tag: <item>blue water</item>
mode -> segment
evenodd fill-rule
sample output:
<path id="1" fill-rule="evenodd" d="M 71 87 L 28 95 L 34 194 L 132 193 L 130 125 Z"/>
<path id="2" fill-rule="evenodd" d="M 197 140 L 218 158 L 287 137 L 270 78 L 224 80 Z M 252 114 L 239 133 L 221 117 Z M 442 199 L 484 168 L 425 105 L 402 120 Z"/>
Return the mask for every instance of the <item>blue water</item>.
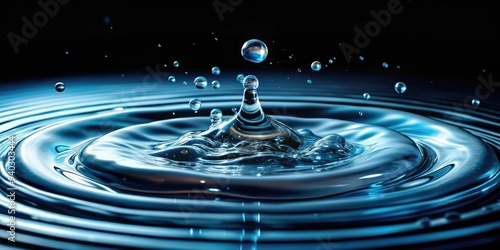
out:
<path id="1" fill-rule="evenodd" d="M 424 86 L 429 82 L 424 78 L 396 79 L 388 75 L 322 74 L 301 75 L 264 72 L 228 72 L 223 69 L 218 76 L 193 72 L 175 75 L 177 82 L 145 82 L 143 75 L 48 78 L 22 82 L 30 88 L 6 90 L 3 105 L 0 109 L 1 161 L 2 210 L 9 211 L 8 188 L 15 187 L 15 246 L 32 248 L 50 245 L 62 249 L 345 249 L 385 248 L 419 246 L 456 247 L 497 241 L 500 222 L 494 219 L 500 211 L 499 190 L 500 112 L 491 100 L 484 101 L 473 111 L 454 108 L 453 103 L 463 102 L 463 92 L 429 92 Z M 235 79 L 238 73 L 255 74 L 259 80 L 258 94 L 263 113 L 280 128 L 294 135 L 297 142 L 268 140 L 225 140 L 210 136 L 217 126 L 211 126 L 210 111 L 219 108 L 223 115 L 219 128 L 237 118 L 243 97 L 243 86 Z M 195 87 L 193 79 L 200 75 L 220 82 L 220 89 Z M 13 148 L 12 138 L 15 143 L 15 185 L 9 181 L 9 150 Z M 2 229 L 5 233 L 1 243 L 7 244 L 9 216 L 1 212 Z M 393 85 L 401 79 L 408 87 L 404 93 L 396 93 Z M 202 102 L 198 110 L 191 109 L 189 102 L 194 97 Z M 65 92 L 54 91 L 54 82 L 65 82 Z M 363 93 L 370 93 L 370 99 L 363 98 Z"/>

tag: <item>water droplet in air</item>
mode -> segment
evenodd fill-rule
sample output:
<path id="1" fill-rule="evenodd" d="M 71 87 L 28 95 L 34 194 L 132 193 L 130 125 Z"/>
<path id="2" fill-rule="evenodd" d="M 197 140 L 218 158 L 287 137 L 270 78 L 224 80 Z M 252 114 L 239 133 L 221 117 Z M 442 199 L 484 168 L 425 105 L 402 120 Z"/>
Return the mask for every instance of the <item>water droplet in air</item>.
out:
<path id="1" fill-rule="evenodd" d="M 221 110 L 219 109 L 213 109 L 210 113 L 210 117 L 212 125 L 220 123 L 222 121 L 222 117 L 223 115 Z"/>
<path id="2" fill-rule="evenodd" d="M 219 67 L 215 66 L 214 66 L 211 71 L 213 75 L 220 75 L 220 71 Z"/>
<path id="3" fill-rule="evenodd" d="M 299 68 L 298 67 L 297 72 L 300 72 L 298 73 L 302 72 L 301 68 Z"/>
<path id="4" fill-rule="evenodd" d="M 243 87 L 246 89 L 257 89 L 259 86 L 259 82 L 255 75 L 249 75 L 245 77 L 243 81 Z"/>
<path id="5" fill-rule="evenodd" d="M 194 81 L 195 87 L 199 89 L 203 89 L 206 88 L 208 83 L 206 78 L 202 76 L 197 76 L 199 77 L 196 77 Z"/>
<path id="6" fill-rule="evenodd" d="M 57 92 L 63 92 L 65 89 L 65 84 L 61 82 L 57 82 L 55 85 L 55 88 Z"/>
<path id="7" fill-rule="evenodd" d="M 174 61 L 173 64 L 174 67 L 179 67 L 179 62 L 178 61 Z"/>
<path id="8" fill-rule="evenodd" d="M 162 47 L 161 44 L 156 45 L 160 48 Z"/>
<path id="9" fill-rule="evenodd" d="M 245 76 L 244 74 L 238 74 L 236 78 L 237 81 L 241 83 L 243 83 L 243 80 Z"/>
<path id="10" fill-rule="evenodd" d="M 312 80 L 308 79 L 307 82 L 308 84 L 312 84 Z"/>
<path id="11" fill-rule="evenodd" d="M 319 61 L 315 61 L 311 64 L 311 68 L 315 71 L 319 71 L 321 68 L 321 63 Z"/>
<path id="12" fill-rule="evenodd" d="M 388 68 L 389 66 L 390 65 L 386 62 L 383 62 L 382 65 L 383 68 Z"/>
<path id="13" fill-rule="evenodd" d="M 211 83 L 213 88 L 215 89 L 219 89 L 220 87 L 220 82 L 217 80 L 213 80 L 215 81 L 211 81 L 213 82 Z"/>
<path id="14" fill-rule="evenodd" d="M 241 49 L 241 53 L 244 58 L 248 61 L 256 63 L 259 63 L 263 61 L 267 58 L 268 53 L 268 49 L 266 45 L 261 41 L 257 39 L 253 39 L 246 41 L 243 45 Z"/>
<path id="15" fill-rule="evenodd" d="M 364 59 L 364 57 L 363 56 L 359 56 L 359 60 L 363 61 Z"/>
<path id="16" fill-rule="evenodd" d="M 332 64 L 333 63 L 333 59 L 329 59 L 329 63 Z"/>
<path id="17" fill-rule="evenodd" d="M 174 83 L 176 80 L 177 79 L 173 76 L 169 76 L 168 79 L 168 81 Z"/>
<path id="18" fill-rule="evenodd" d="M 359 116 L 363 116 L 363 112 L 360 111 L 358 112 Z"/>
<path id="19" fill-rule="evenodd" d="M 183 85 L 187 85 L 188 84 L 187 81 L 183 81 Z"/>
<path id="20" fill-rule="evenodd" d="M 231 110 L 235 115 L 238 111 L 238 109 L 236 108 L 232 108 Z"/>
<path id="21" fill-rule="evenodd" d="M 401 82 L 397 82 L 394 87 L 396 92 L 402 94 L 400 93 L 404 93 L 405 92 L 407 87 L 406 87 L 405 83 Z"/>
<path id="22" fill-rule="evenodd" d="M 471 104 L 475 107 L 479 106 L 480 104 L 480 100 L 476 98 L 474 98 L 471 102 Z"/>
<path id="23" fill-rule="evenodd" d="M 189 106 L 191 110 L 196 111 L 200 109 L 201 107 L 201 100 L 197 99 L 198 98 L 194 98 L 189 101 Z"/>
<path id="24" fill-rule="evenodd" d="M 371 95 L 368 93 L 364 93 L 363 96 L 363 98 L 367 100 L 370 99 Z"/>

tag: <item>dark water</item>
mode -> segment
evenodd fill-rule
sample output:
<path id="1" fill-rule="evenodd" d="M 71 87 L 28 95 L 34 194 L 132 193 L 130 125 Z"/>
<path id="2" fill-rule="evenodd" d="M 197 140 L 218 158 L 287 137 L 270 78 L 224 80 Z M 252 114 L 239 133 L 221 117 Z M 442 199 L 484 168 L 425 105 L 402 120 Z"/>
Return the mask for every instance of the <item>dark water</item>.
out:
<path id="1" fill-rule="evenodd" d="M 499 162 L 500 136 L 498 131 L 500 112 L 489 99 L 475 107 L 457 108 L 469 94 L 459 91 L 429 91 L 429 79 L 411 78 L 404 93 L 395 93 L 393 76 L 359 77 L 352 75 L 285 76 L 281 74 L 260 73 L 258 91 L 262 108 L 267 116 L 293 131 L 304 142 L 298 146 L 285 147 L 273 143 L 243 140 L 231 143 L 199 136 L 211 129 L 210 110 L 217 108 L 222 111 L 224 122 L 233 119 L 242 102 L 243 88 L 236 80 L 237 71 L 219 76 L 204 75 L 210 81 L 216 78 L 222 83 L 220 89 L 198 89 L 192 84 L 193 74 L 178 76 L 176 82 L 162 83 L 144 82 L 142 76 L 103 76 L 92 78 L 67 77 L 65 90 L 59 93 L 52 87 L 33 86 L 29 91 L 11 89 L 5 96 L 0 119 L 2 179 L 2 210 L 9 211 L 9 188 L 15 187 L 15 246 L 34 248 L 50 245 L 62 249 L 114 249 L 133 248 L 156 249 L 355 249 L 424 246 L 442 249 L 479 245 L 498 241 L 500 205 L 498 191 L 500 167 Z M 9 180 L 9 150 L 14 148 L 15 158 L 14 186 Z M 3 244 L 9 236 L 9 215 L 2 213 Z M 187 104 L 193 97 L 202 100 L 201 108 L 195 112 Z M 363 99 L 364 92 L 370 92 L 370 99 Z"/>

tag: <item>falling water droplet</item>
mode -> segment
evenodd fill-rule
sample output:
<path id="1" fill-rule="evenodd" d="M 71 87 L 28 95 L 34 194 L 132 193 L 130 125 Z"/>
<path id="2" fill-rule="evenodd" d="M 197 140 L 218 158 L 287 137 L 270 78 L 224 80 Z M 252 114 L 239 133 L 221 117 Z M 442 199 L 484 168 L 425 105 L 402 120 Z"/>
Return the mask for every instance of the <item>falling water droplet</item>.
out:
<path id="1" fill-rule="evenodd" d="M 65 89 L 65 84 L 61 82 L 57 82 L 55 85 L 55 88 L 57 92 L 63 92 Z"/>
<path id="2" fill-rule="evenodd" d="M 471 104 L 475 107 L 479 106 L 480 104 L 480 100 L 476 98 L 474 98 L 471 102 Z"/>
<path id="3" fill-rule="evenodd" d="M 245 77 L 243 81 L 243 87 L 246 89 L 257 89 L 259 86 L 259 82 L 256 76 L 252 75 L 249 75 Z"/>
<path id="4" fill-rule="evenodd" d="M 183 81 L 183 85 L 187 85 L 188 84 L 187 81 Z"/>
<path id="5" fill-rule="evenodd" d="M 220 68 L 216 66 L 215 66 L 213 67 L 212 67 L 211 71 L 213 75 L 220 75 Z"/>
<path id="6" fill-rule="evenodd" d="M 156 45 L 160 48 L 163 46 L 160 44 Z"/>
<path id="7" fill-rule="evenodd" d="M 297 72 L 300 72 L 298 73 L 302 72 L 301 68 L 299 68 L 298 67 Z"/>
<path id="8" fill-rule="evenodd" d="M 329 59 L 329 63 L 332 64 L 333 63 L 333 59 Z"/>
<path id="9" fill-rule="evenodd" d="M 383 62 L 382 65 L 383 68 L 388 68 L 389 66 L 390 65 L 386 62 Z"/>
<path id="10" fill-rule="evenodd" d="M 359 116 L 363 116 L 363 112 L 359 111 L 358 114 Z"/>
<path id="11" fill-rule="evenodd" d="M 200 109 L 201 107 L 201 100 L 197 99 L 198 98 L 194 98 L 189 101 L 189 106 L 191 110 L 196 111 Z"/>
<path id="12" fill-rule="evenodd" d="M 312 80 L 308 79 L 307 82 L 308 84 L 312 84 Z"/>
<path id="13" fill-rule="evenodd" d="M 223 115 L 221 110 L 216 108 L 216 109 L 211 110 L 210 114 L 210 118 L 212 125 L 214 125 L 220 123 L 222 121 L 222 117 Z"/>
<path id="14" fill-rule="evenodd" d="M 319 71 L 321 68 L 321 63 L 319 61 L 315 61 L 311 64 L 311 68 L 315 71 Z"/>
<path id="15" fill-rule="evenodd" d="M 169 76 L 168 79 L 168 81 L 174 83 L 176 80 L 177 79 L 173 76 Z"/>
<path id="16" fill-rule="evenodd" d="M 363 96 L 363 98 L 367 100 L 370 99 L 371 95 L 368 93 L 364 93 Z"/>
<path id="17" fill-rule="evenodd" d="M 179 62 L 178 61 L 174 61 L 173 64 L 174 67 L 179 67 Z"/>
<path id="18" fill-rule="evenodd" d="M 217 80 L 213 80 L 215 81 L 211 81 L 213 82 L 211 83 L 213 88 L 215 89 L 219 89 L 220 87 L 220 82 Z"/>
<path id="19" fill-rule="evenodd" d="M 400 93 L 404 93 L 405 92 L 407 87 L 406 87 L 405 83 L 401 82 L 397 82 L 394 87 L 396 92 L 402 94 Z"/>
<path id="20" fill-rule="evenodd" d="M 199 77 L 196 77 L 194 81 L 195 87 L 199 89 L 203 89 L 206 88 L 208 83 L 206 78 L 202 76 L 197 76 Z"/>
<path id="21" fill-rule="evenodd" d="M 265 43 L 257 39 L 250 39 L 244 43 L 241 49 L 241 53 L 244 58 L 248 61 L 256 63 L 259 63 L 263 61 L 267 58 L 268 53 L 268 49 Z"/>
<path id="22" fill-rule="evenodd" d="M 359 60 L 362 61 L 364 60 L 364 57 L 363 56 L 359 56 Z"/>
<path id="23" fill-rule="evenodd" d="M 243 83 L 243 80 L 245 76 L 244 74 L 238 74 L 236 78 L 237 81 L 241 83 Z"/>
<path id="24" fill-rule="evenodd" d="M 238 109 L 233 107 L 231 110 L 235 115 L 238 111 Z"/>

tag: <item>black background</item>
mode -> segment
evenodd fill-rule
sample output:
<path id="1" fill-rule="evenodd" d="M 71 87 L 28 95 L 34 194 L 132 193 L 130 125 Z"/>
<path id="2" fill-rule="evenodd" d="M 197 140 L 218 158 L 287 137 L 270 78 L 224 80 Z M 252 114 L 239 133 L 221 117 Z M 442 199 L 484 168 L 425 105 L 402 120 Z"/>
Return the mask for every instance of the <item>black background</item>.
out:
<path id="1" fill-rule="evenodd" d="M 174 1 L 127 0 L 117 1 L 108 0 L 94 1 L 70 0 L 66 5 L 59 4 L 59 9 L 28 43 L 19 45 L 19 53 L 15 52 L 8 38 L 8 33 L 22 35 L 23 16 L 31 20 L 36 13 L 42 11 L 38 1 L 17 0 L 2 4 L 1 44 L 2 72 L 0 80 L 5 81 L 65 74 L 81 75 L 99 73 L 117 73 L 144 69 L 148 65 L 167 63 L 170 68 L 173 61 L 178 60 L 184 68 L 189 69 L 210 67 L 216 65 L 226 68 L 256 67 L 243 59 L 240 54 L 241 45 L 248 39 L 257 38 L 265 41 L 269 48 L 269 61 L 274 61 L 273 67 L 308 67 L 313 60 L 319 60 L 325 63 L 332 57 L 337 57 L 332 68 L 380 68 L 383 61 L 389 62 L 391 67 L 401 65 L 401 71 L 425 75 L 439 75 L 463 78 L 475 85 L 475 79 L 484 69 L 488 72 L 498 71 L 500 50 L 499 29 L 500 13 L 494 3 L 442 1 L 399 0 L 404 9 L 400 14 L 392 15 L 389 25 L 381 30 L 360 53 L 367 59 L 362 62 L 355 58 L 349 65 L 342 53 L 338 44 L 343 41 L 353 45 L 354 26 L 363 29 L 367 22 L 374 20 L 369 11 L 386 10 L 388 1 L 335 1 L 317 0 L 283 1 L 242 0 Z M 214 2 L 225 4 L 232 9 L 222 13 L 222 20 L 214 7 Z M 111 22 L 106 23 L 106 15 Z"/>

